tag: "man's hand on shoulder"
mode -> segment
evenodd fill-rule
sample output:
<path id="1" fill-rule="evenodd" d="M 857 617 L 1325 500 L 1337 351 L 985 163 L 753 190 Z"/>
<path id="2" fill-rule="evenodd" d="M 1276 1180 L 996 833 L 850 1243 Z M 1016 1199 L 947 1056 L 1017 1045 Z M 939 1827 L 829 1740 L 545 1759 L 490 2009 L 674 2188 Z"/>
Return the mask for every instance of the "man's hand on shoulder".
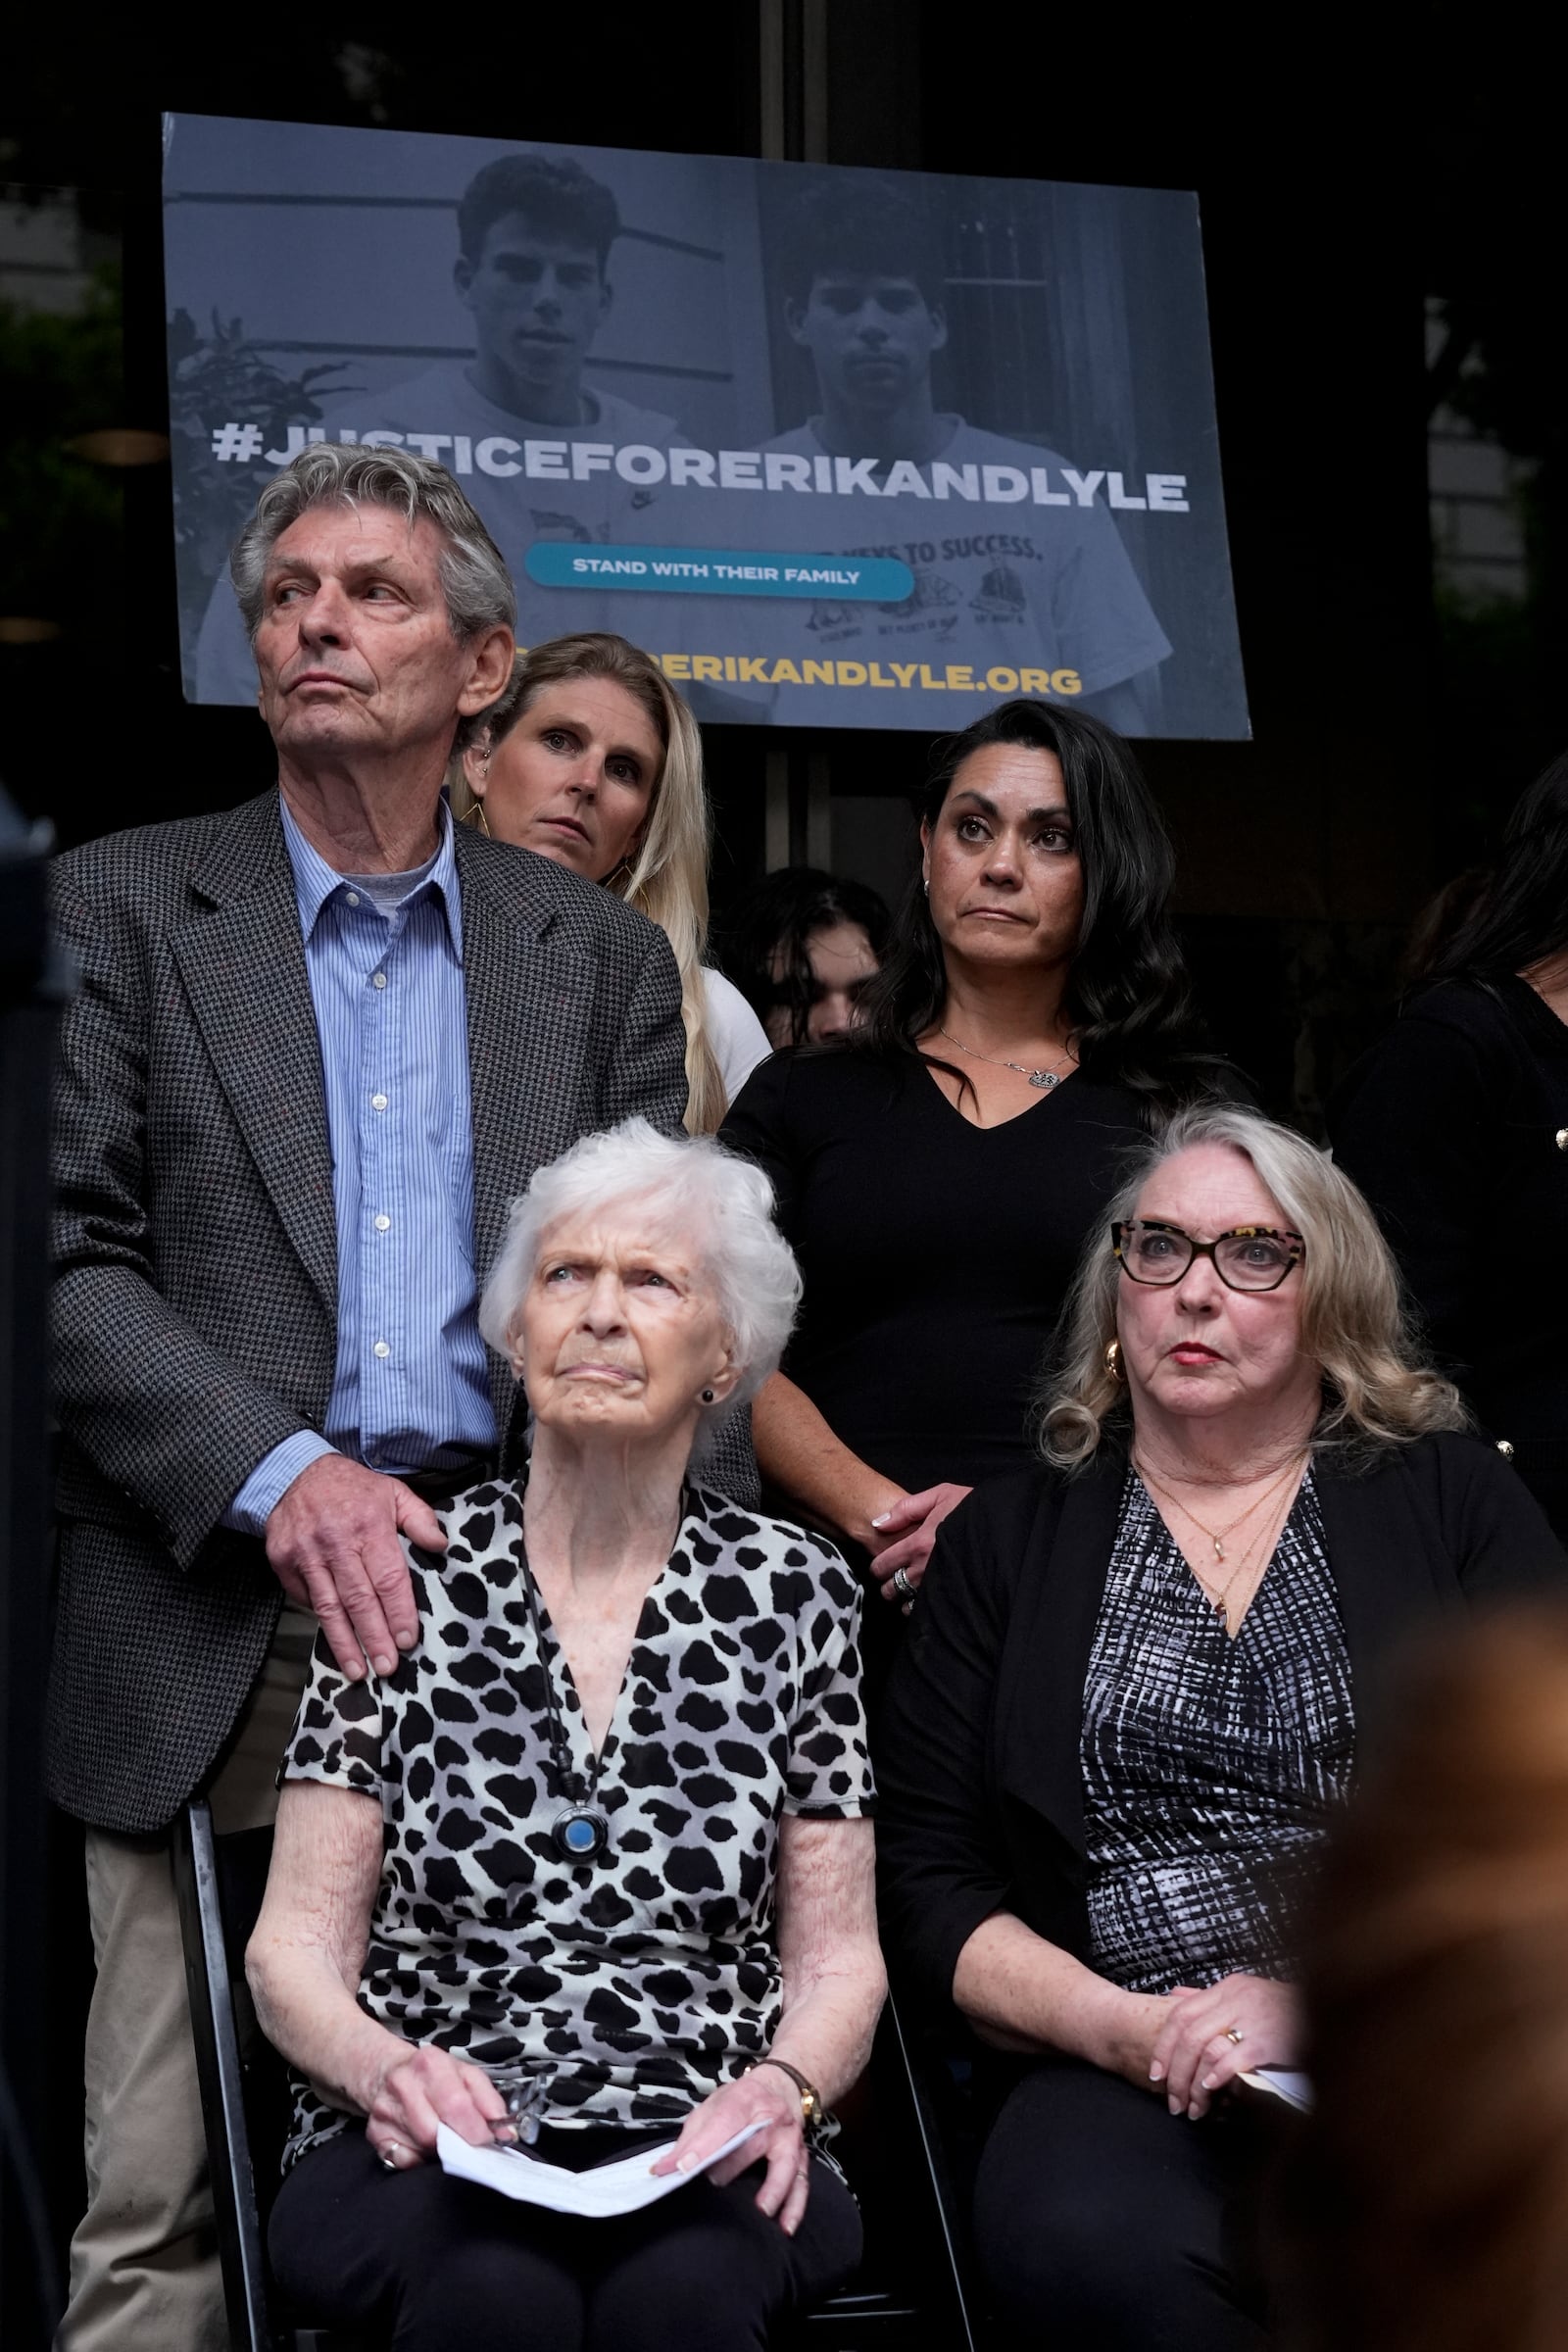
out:
<path id="1" fill-rule="evenodd" d="M 292 1482 L 268 1517 L 265 1542 L 269 1562 L 291 1599 L 318 1615 L 339 1667 L 350 1680 L 363 1678 L 366 1658 L 380 1677 L 394 1672 L 399 1651 L 413 1649 L 418 1639 L 418 1620 L 407 1565 L 398 1540 L 400 1533 L 420 1548 L 443 1552 L 447 1542 L 433 1508 L 397 1479 L 379 1474 L 334 1451 L 316 1459 Z"/>

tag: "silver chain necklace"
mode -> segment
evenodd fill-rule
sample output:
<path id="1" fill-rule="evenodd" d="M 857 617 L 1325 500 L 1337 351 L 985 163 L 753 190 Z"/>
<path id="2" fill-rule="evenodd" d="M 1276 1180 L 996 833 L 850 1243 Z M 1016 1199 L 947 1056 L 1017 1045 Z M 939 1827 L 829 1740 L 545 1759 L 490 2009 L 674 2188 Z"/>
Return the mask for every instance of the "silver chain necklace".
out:
<path id="1" fill-rule="evenodd" d="M 1013 1061 L 988 1055 L 964 1044 L 939 1024 L 939 1033 L 959 1051 L 996 1066 L 1004 1066 L 1025 1077 L 1031 1086 L 1044 1091 L 1052 1091 L 1062 1082 L 1062 1074 L 1058 1069 L 1045 1068 L 1031 1068 Z M 1065 1057 L 1071 1061 L 1070 1054 Z"/>

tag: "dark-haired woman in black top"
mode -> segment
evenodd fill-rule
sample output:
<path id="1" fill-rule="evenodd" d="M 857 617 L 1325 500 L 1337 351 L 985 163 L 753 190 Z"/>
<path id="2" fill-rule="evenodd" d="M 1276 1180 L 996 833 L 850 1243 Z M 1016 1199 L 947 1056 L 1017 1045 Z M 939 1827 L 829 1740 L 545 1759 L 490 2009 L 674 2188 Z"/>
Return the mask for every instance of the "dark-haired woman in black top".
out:
<path id="1" fill-rule="evenodd" d="M 940 1521 L 979 1479 L 1024 1463 L 1027 1397 L 1084 1238 L 1117 1185 L 1124 1152 L 1144 1138 L 1152 1115 L 1211 1086 L 1216 1068 L 1196 1051 L 1187 979 L 1166 912 L 1173 858 L 1160 818 L 1127 746 L 1089 715 L 1022 701 L 1005 704 L 941 745 L 921 809 L 922 869 L 854 1045 L 777 1056 L 749 1080 L 721 1132 L 767 1169 L 807 1283 L 802 1320 L 786 1363 L 753 1407 L 758 1458 L 769 1489 L 872 1557 L 885 1598 L 906 1602 L 920 1580 Z"/>
<path id="2" fill-rule="evenodd" d="M 1526 792 L 1509 819 L 1497 867 L 1392 1028 L 1351 1072 L 1328 1115 L 1336 1158 L 1369 1198 L 1400 1266 L 1433 1348 L 1489 1434 L 1506 1447 L 1560 1538 L 1568 1541 L 1568 755 L 1562 756 Z"/>

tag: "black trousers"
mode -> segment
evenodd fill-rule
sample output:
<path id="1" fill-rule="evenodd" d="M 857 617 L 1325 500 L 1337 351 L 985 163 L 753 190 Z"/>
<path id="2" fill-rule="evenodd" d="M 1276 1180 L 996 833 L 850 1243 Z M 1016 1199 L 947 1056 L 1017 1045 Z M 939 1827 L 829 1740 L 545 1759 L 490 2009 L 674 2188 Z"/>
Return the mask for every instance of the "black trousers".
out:
<path id="1" fill-rule="evenodd" d="M 808 2212 L 793 2239 L 755 2206 L 760 2166 L 721 2189 L 701 2179 L 641 2213 L 611 2221 L 564 2217 L 445 2176 L 434 2162 L 394 2174 L 380 2166 L 360 2128 L 353 2126 L 298 2160 L 281 2187 L 270 2224 L 270 2249 L 275 2276 L 303 2320 L 355 2328 L 387 2352 L 747 2352 L 765 2345 L 775 2322 L 819 2300 L 852 2275 L 861 2255 L 861 2226 L 856 2202 L 833 2170 L 813 2158 Z"/>
<path id="2" fill-rule="evenodd" d="M 981 2155 L 975 2193 L 975 2242 L 992 2300 L 1010 2340 L 1059 2352 L 1258 2352 L 1268 2343 L 1265 2300 L 1255 2276 L 1253 2246 L 1260 2186 L 1277 2139 L 1263 2102 L 1226 2105 L 1197 2123 L 1171 2115 L 1163 2099 L 1090 2065 L 1054 2059 L 1031 2068 L 1006 2096 Z"/>

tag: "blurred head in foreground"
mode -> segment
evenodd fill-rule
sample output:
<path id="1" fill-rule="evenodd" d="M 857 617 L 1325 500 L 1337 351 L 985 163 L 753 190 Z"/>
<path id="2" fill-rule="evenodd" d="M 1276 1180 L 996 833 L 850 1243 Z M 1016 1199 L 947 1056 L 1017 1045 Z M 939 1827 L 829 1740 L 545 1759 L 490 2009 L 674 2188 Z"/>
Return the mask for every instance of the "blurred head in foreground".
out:
<path id="1" fill-rule="evenodd" d="M 1306 1978 L 1310 2063 L 1319 2102 L 1303 2145 L 1301 2278 L 1324 2352 L 1554 2352 L 1568 2343 L 1568 1611 L 1531 1607 L 1472 1627 L 1432 1652 L 1413 1682 L 1398 1730 L 1369 1772 L 1330 1858 Z"/>

